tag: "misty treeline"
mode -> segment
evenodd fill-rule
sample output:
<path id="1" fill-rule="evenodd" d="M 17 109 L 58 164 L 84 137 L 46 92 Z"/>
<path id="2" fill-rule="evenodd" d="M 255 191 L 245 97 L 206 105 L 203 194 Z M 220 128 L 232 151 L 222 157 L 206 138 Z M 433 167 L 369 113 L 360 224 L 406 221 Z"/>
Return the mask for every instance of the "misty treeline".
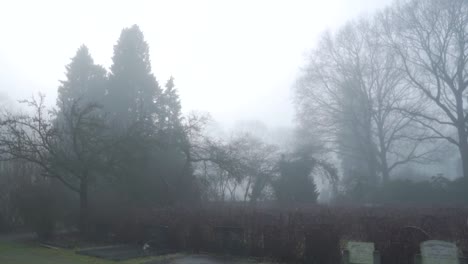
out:
<path id="1" fill-rule="evenodd" d="M 373 197 L 391 189 L 396 197 L 411 184 L 416 185 L 406 193 L 425 193 L 423 198 L 434 202 L 433 197 L 437 197 L 435 189 L 449 189 L 458 195 L 463 193 L 459 186 L 468 178 L 468 96 L 468 2 L 464 0 L 445 1 L 439 0 L 415 0 L 411 1 L 397 1 L 393 5 L 370 16 L 349 22 L 335 32 L 326 32 L 310 55 L 308 65 L 304 68 L 295 90 L 295 98 L 300 131 L 331 159 L 336 159 L 340 169 L 343 192 L 356 199 L 371 202 Z M 432 184 L 403 181 L 389 182 L 396 178 L 403 177 L 411 180 L 410 169 L 428 165 L 437 168 L 436 164 L 455 156 L 460 169 L 453 168 L 452 175 L 439 175 L 436 168 L 426 179 L 432 177 Z M 453 183 L 447 177 L 460 179 Z"/>
<path id="2" fill-rule="evenodd" d="M 318 194 L 314 181 L 310 176 L 311 171 L 320 167 L 334 175 L 334 168 L 325 162 L 314 159 L 306 151 L 287 153 L 248 132 L 233 133 L 228 139 L 211 135 L 208 130 L 212 121 L 207 114 L 182 114 L 180 101 L 172 76 L 162 87 L 152 73 L 148 46 L 139 27 L 135 26 L 123 29 L 115 47 L 109 71 L 94 62 L 87 47 L 82 45 L 66 67 L 66 76 L 59 86 L 56 107 L 45 106 L 45 95 L 40 95 L 24 101 L 21 109 L 3 109 L 0 126 L 1 182 L 0 218 L 6 222 L 16 224 L 23 221 L 47 235 L 53 228 L 53 218 L 72 225 L 77 223 L 81 231 L 92 233 L 102 232 L 103 227 L 98 224 L 113 221 L 108 218 L 117 217 L 130 208 L 150 208 L 158 206 L 192 205 L 205 201 L 241 200 L 250 203 L 265 199 L 276 200 L 282 203 L 299 202 L 315 202 Z"/>
<path id="3" fill-rule="evenodd" d="M 336 31 L 324 33 L 315 49 L 311 53 L 294 90 L 298 124 L 292 140 L 285 146 L 250 131 L 232 131 L 227 138 L 212 132 L 213 121 L 208 114 L 192 113 L 183 115 L 174 77 L 160 84 L 152 72 L 148 45 L 138 25 L 123 29 L 114 49 L 110 69 L 95 64 L 86 46 L 81 46 L 66 67 L 66 75 L 58 88 L 56 107 L 46 107 L 44 94 L 23 101 L 20 109 L 3 107 L 0 117 L 0 226 L 31 224 L 44 235 L 50 234 L 55 222 L 80 227 L 81 231 L 93 234 L 104 232 L 113 220 L 121 218 L 130 209 L 145 209 L 168 206 L 192 206 L 203 203 L 236 201 L 248 206 L 271 203 L 287 206 L 316 203 L 319 195 L 330 202 L 387 203 L 426 203 L 466 201 L 468 169 L 468 110 L 466 106 L 468 81 L 468 3 L 463 0 L 414 0 L 398 2 L 372 16 L 350 22 Z M 411 171 L 421 166 L 435 166 L 452 155 L 460 161 L 460 175 L 436 175 Z M 423 174 L 424 181 L 411 181 Z"/>

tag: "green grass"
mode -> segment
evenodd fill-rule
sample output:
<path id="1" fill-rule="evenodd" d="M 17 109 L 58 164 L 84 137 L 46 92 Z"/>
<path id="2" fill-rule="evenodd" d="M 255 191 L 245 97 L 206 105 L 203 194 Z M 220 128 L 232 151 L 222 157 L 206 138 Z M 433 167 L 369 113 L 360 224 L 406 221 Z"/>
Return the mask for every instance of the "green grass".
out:
<path id="1" fill-rule="evenodd" d="M 175 255 L 154 257 L 142 258 L 125 261 L 115 262 L 76 254 L 73 250 L 59 249 L 50 249 L 35 245 L 30 245 L 11 242 L 0 242 L 0 263 L 3 264 L 86 264 L 107 264 L 114 263 L 125 264 L 139 264 L 151 260 L 159 259 L 162 261 L 166 259 L 175 257 Z"/>

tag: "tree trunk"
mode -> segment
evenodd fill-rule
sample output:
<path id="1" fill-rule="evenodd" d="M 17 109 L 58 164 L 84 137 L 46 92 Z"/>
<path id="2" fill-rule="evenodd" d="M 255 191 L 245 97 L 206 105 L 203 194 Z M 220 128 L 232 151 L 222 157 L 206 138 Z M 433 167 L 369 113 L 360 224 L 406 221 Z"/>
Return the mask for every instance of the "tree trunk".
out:
<path id="1" fill-rule="evenodd" d="M 80 231 L 82 234 L 86 234 L 88 230 L 88 180 L 86 175 L 81 179 L 80 186 L 80 191 L 79 196 L 80 196 L 79 227 Z"/>
<path id="2" fill-rule="evenodd" d="M 459 149 L 461 158 L 462 166 L 462 170 L 463 176 L 464 178 L 468 178 L 468 150 L 467 133 L 465 129 L 466 128 L 460 128 L 458 129 L 459 141 Z"/>
<path id="3" fill-rule="evenodd" d="M 385 146 L 384 148 L 384 143 L 379 144 L 381 145 L 379 156 L 380 156 L 380 169 L 382 173 L 382 184 L 384 184 L 388 183 L 390 175 L 390 171 L 387 160 Z"/>
<path id="4" fill-rule="evenodd" d="M 244 202 L 247 202 L 247 200 L 251 184 L 251 178 L 249 177 L 248 183 L 244 193 Z"/>
<path id="5" fill-rule="evenodd" d="M 457 129 L 459 141 L 458 149 L 459 148 L 462 165 L 462 170 L 463 176 L 466 180 L 468 176 L 468 136 L 465 119 L 466 118 L 465 114 L 465 110 L 463 104 L 463 94 L 459 93 L 456 97 L 457 115 L 458 119 L 456 125 L 457 125 Z"/>
<path id="6" fill-rule="evenodd" d="M 468 151 L 465 146 L 465 148 L 464 149 L 460 149 L 461 156 L 462 162 L 462 169 L 463 177 L 468 178 Z"/>
<path id="7" fill-rule="evenodd" d="M 383 126 L 380 122 L 378 125 L 379 147 L 380 147 L 379 153 L 380 161 L 380 169 L 382 172 L 382 184 L 386 184 L 389 180 L 389 168 L 387 160 L 387 152 Z"/>
<path id="8" fill-rule="evenodd" d="M 383 157 L 381 162 L 382 162 L 382 179 L 382 183 L 384 184 L 388 183 L 389 179 L 389 170 L 387 162 L 386 157 Z"/>

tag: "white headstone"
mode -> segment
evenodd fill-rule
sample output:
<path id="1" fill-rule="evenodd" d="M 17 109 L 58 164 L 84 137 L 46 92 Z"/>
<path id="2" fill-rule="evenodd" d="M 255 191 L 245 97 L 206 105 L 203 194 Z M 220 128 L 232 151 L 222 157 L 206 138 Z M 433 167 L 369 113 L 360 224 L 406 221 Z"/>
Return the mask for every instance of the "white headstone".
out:
<path id="1" fill-rule="evenodd" d="M 421 250 L 422 262 L 424 264 L 459 264 L 458 250 L 455 244 L 448 242 L 444 241 L 432 240 L 423 242 L 420 246 Z"/>
<path id="2" fill-rule="evenodd" d="M 349 263 L 358 264 L 373 264 L 374 262 L 373 253 L 374 255 L 374 243 L 349 241 L 347 244 L 347 249 L 349 253 Z"/>

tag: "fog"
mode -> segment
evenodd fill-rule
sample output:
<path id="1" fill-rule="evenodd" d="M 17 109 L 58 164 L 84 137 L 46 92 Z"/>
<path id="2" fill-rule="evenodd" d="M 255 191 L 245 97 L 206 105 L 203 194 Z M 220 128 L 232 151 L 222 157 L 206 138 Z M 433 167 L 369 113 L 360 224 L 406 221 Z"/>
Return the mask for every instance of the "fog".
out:
<path id="1" fill-rule="evenodd" d="M 193 110 L 210 113 L 215 120 L 226 126 L 233 126 L 241 120 L 259 120 L 272 127 L 292 127 L 294 123 L 294 113 L 291 91 L 300 69 L 304 65 L 306 56 L 316 44 L 319 36 L 323 31 L 335 29 L 350 19 L 365 15 L 389 4 L 391 0 L 269 1 L 45 1 L 5 1 L 2 5 L 0 17 L 0 29 L 2 33 L 0 44 L 0 94 L 14 100 L 24 99 L 40 92 L 46 94 L 48 105 L 55 105 L 59 81 L 64 79 L 65 66 L 81 44 L 87 45 L 96 63 L 108 68 L 111 63 L 112 49 L 122 29 L 137 23 L 142 30 L 149 45 L 153 72 L 161 84 L 173 75 L 182 102 L 183 112 L 187 113 Z"/>
<path id="2" fill-rule="evenodd" d="M 422 263 L 465 263 L 468 252 L 468 0 L 376 0 L 274 1 L 266 0 L 214 1 L 84 1 L 9 1 L 2 4 L 0 12 L 0 236 L 0 263 L 105 263 L 109 260 L 125 263 L 265 263 L 310 263 L 314 264 L 363 263 L 401 264 Z"/>

